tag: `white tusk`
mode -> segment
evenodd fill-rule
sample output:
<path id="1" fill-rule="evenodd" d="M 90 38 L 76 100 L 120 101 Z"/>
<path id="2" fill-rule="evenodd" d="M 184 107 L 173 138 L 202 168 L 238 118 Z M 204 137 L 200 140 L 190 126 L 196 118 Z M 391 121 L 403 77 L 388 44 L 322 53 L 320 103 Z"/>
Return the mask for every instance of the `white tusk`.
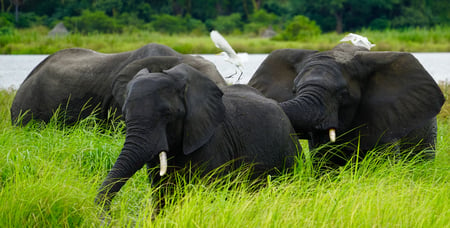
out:
<path id="1" fill-rule="evenodd" d="M 165 151 L 161 151 L 159 155 L 160 163 L 160 176 L 162 176 L 166 174 L 167 170 L 167 155 Z"/>
<path id="2" fill-rule="evenodd" d="M 330 141 L 334 143 L 336 140 L 336 133 L 334 128 L 330 128 L 329 131 L 329 135 Z"/>

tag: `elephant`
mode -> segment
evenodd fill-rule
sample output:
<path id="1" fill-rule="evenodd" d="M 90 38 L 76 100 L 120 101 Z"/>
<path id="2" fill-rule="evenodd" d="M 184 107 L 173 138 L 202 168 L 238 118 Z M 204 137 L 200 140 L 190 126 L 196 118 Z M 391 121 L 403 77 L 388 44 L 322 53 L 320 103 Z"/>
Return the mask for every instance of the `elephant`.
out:
<path id="1" fill-rule="evenodd" d="M 152 73 L 143 68 L 129 83 L 123 108 L 126 126 L 126 136 L 124 145 L 115 163 L 102 184 L 96 198 L 96 202 L 108 208 L 112 199 L 125 183 L 130 178 L 146 164 L 148 169 L 155 168 L 160 164 L 161 173 L 148 178 L 155 180 L 161 175 L 180 169 L 189 164 L 203 175 L 225 164 L 233 163 L 231 168 L 247 164 L 252 165 L 252 178 L 256 178 L 262 174 L 275 174 L 296 164 L 296 158 L 301 148 L 290 121 L 276 101 L 264 97 L 259 91 L 246 85 L 232 85 L 220 88 L 203 73 L 188 65 L 183 63 L 161 72 Z"/>
<path id="2" fill-rule="evenodd" d="M 127 84 L 138 71 L 144 67 L 154 72 L 159 72 L 181 63 L 185 63 L 190 65 L 202 72 L 220 86 L 226 85 L 225 81 L 217 70 L 214 64 L 199 56 L 181 54 L 166 46 L 154 43 L 150 43 L 134 51 L 110 54 L 99 53 L 89 49 L 73 48 L 61 50 L 49 56 L 35 67 L 20 86 L 13 101 L 11 108 L 11 119 L 14 124 L 25 125 L 32 119 L 49 122 L 55 112 L 59 109 L 65 113 L 65 124 L 71 124 L 96 112 L 98 119 L 107 119 L 113 112 L 116 116 L 120 116 L 124 98 L 124 92 Z"/>
<path id="3" fill-rule="evenodd" d="M 364 153 L 382 145 L 392 145 L 395 151 L 402 151 L 407 148 L 415 147 L 414 155 L 428 148 L 428 153 L 424 152 L 419 157 L 433 159 L 437 133 L 436 116 L 440 111 L 445 99 L 439 87 L 430 75 L 412 54 L 403 52 L 376 52 L 346 43 L 340 43 L 331 50 L 323 51 L 296 49 L 279 49 L 270 53 L 255 72 L 247 84 L 262 92 L 265 96 L 277 100 L 301 138 L 309 139 L 310 148 L 318 150 L 318 155 L 323 157 L 326 150 L 325 145 L 338 145 L 342 147 L 342 155 L 347 159 L 331 158 L 331 162 L 342 164 L 357 153 Z"/>

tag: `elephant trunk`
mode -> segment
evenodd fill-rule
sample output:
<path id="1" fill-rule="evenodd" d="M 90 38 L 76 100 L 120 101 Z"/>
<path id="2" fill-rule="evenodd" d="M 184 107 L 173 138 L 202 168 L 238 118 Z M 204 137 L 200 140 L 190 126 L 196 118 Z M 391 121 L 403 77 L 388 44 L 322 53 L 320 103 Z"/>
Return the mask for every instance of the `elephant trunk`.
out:
<path id="1" fill-rule="evenodd" d="M 97 195 L 96 200 L 97 204 L 103 204 L 106 211 L 108 210 L 112 199 L 130 177 L 134 175 L 137 171 L 143 167 L 145 163 L 150 161 L 160 151 L 161 169 L 160 175 L 164 175 L 167 169 L 167 156 L 165 151 L 167 151 L 166 140 L 165 135 L 159 131 L 156 134 L 154 130 L 149 131 L 145 129 L 135 129 L 131 127 L 128 128 L 125 142 L 120 154 L 111 170 L 110 170 Z"/>
<path id="2" fill-rule="evenodd" d="M 317 91 L 310 90 L 298 92 L 300 95 L 293 99 L 280 103 L 280 105 L 290 120 L 296 132 L 301 133 L 326 130 L 329 131 L 329 137 L 331 142 L 335 142 L 336 138 L 336 129 L 338 126 L 337 104 L 327 103 L 324 101 L 329 100 L 324 97 L 328 95 L 326 92 L 318 93 Z"/>
<path id="3" fill-rule="evenodd" d="M 108 174 L 101 187 L 100 188 L 95 201 L 99 204 L 104 204 L 105 210 L 108 211 L 112 199 L 130 177 L 134 175 L 145 163 L 144 159 L 141 158 L 136 151 L 141 151 L 141 148 L 137 145 L 130 143 L 126 140 L 125 144 L 121 152 L 114 165 Z"/>
<path id="4" fill-rule="evenodd" d="M 305 97 L 298 97 L 293 99 L 280 103 L 280 105 L 290 120 L 294 128 L 297 132 L 301 132 L 310 131 L 314 130 L 316 125 L 321 122 L 324 110 L 323 110 L 311 100 Z"/>

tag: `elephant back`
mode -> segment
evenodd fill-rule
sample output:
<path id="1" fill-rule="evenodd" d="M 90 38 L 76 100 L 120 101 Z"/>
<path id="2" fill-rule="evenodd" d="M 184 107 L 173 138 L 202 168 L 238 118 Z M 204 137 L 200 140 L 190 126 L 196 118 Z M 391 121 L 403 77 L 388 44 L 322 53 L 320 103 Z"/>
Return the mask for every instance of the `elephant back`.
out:
<path id="1" fill-rule="evenodd" d="M 200 56 L 190 55 L 183 55 L 183 60 L 182 62 L 187 64 L 195 68 L 199 71 L 201 72 L 210 79 L 217 85 L 220 87 L 227 86 L 226 82 L 213 63 Z"/>

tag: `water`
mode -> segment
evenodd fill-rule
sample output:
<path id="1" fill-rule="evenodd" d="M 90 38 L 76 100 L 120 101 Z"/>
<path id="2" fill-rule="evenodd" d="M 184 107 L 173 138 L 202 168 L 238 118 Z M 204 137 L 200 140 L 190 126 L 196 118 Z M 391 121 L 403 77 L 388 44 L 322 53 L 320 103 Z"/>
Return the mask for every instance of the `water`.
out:
<path id="1" fill-rule="evenodd" d="M 38 63 L 45 59 L 48 55 L 0 55 L 0 89 L 12 88 L 17 89 L 26 77 Z M 414 55 L 421 63 L 437 82 L 444 81 L 450 81 L 450 53 L 413 53 Z M 240 83 L 247 83 L 262 61 L 266 58 L 267 54 L 251 54 L 248 61 L 245 64 L 245 66 Z M 219 71 L 224 77 L 232 75 L 236 73 L 234 66 L 224 60 L 222 56 L 218 55 L 200 55 L 214 63 Z M 227 82 L 231 83 L 235 82 L 236 78 L 226 79 Z"/>

